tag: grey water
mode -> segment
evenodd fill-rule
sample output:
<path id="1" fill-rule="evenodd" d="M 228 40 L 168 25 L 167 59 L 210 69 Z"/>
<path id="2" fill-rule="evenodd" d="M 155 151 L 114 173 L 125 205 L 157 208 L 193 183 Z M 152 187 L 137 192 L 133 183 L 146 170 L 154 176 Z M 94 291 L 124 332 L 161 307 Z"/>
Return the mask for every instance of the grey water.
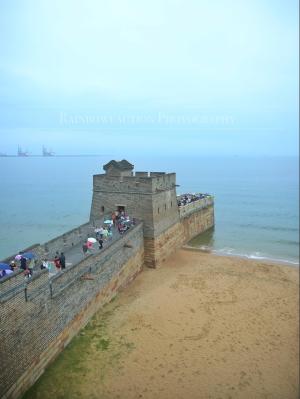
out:
<path id="1" fill-rule="evenodd" d="M 143 156 L 123 154 L 122 158 L 126 158 L 135 165 L 136 170 L 177 172 L 177 193 L 193 192 L 212 193 L 215 197 L 215 228 L 192 241 L 193 245 L 220 253 L 259 259 L 266 258 L 295 264 L 299 264 L 299 184 L 298 157 L 203 157 Z M 44 242 L 88 220 L 92 195 L 92 174 L 102 173 L 102 166 L 112 158 L 95 156 L 90 157 L 0 158 L 0 180 L 1 184 L 0 207 L 0 260 L 35 243 Z"/>

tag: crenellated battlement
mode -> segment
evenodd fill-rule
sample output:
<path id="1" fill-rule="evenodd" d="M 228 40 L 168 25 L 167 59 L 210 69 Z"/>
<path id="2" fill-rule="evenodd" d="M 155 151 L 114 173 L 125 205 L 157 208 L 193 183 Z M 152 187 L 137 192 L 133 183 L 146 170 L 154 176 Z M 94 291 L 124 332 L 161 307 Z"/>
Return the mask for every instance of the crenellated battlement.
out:
<path id="1" fill-rule="evenodd" d="M 131 191 L 143 193 L 154 193 L 158 190 L 169 190 L 174 188 L 176 184 L 176 173 L 147 172 L 136 172 L 130 176 L 115 176 L 104 174 L 98 174 L 93 176 L 94 190 L 108 191 L 109 190 L 117 190 L 118 192 L 122 192 Z"/>

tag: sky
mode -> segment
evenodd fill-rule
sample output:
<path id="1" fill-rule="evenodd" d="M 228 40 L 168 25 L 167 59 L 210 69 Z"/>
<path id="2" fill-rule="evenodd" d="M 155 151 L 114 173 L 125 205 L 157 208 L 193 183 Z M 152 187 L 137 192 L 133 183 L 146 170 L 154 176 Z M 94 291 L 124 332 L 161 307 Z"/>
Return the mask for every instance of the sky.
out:
<path id="1" fill-rule="evenodd" d="M 211 2 L 199 0 L 0 0 L 0 152 L 15 153 L 18 144 L 34 154 L 40 152 L 43 144 L 52 149 L 58 154 L 109 154 L 126 157 L 128 153 L 182 155 L 294 155 L 298 155 L 298 72 L 299 62 L 298 39 L 298 0 L 216 0 Z"/>

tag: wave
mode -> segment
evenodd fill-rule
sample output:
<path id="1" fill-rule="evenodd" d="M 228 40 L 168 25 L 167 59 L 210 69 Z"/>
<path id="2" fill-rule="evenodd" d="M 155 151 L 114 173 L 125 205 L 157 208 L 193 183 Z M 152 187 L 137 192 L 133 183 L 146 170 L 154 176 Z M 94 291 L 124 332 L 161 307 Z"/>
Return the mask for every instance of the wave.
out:
<path id="1" fill-rule="evenodd" d="M 233 248 L 227 247 L 220 249 L 214 249 L 210 247 L 206 246 L 200 246 L 199 249 L 206 251 L 208 251 L 217 255 L 228 256 L 234 256 L 242 258 L 257 260 L 263 260 L 278 263 L 296 266 L 299 266 L 299 259 L 298 261 L 294 260 L 281 258 L 277 258 L 264 254 L 260 252 L 246 253 L 241 253 L 236 250 Z"/>

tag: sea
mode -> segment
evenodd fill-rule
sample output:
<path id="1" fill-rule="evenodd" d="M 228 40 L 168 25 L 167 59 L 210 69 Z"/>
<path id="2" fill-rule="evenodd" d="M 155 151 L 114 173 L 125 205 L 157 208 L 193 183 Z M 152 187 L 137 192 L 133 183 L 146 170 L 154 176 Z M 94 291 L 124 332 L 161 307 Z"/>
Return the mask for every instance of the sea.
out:
<path id="1" fill-rule="evenodd" d="M 295 157 L 234 157 L 172 156 L 138 155 L 128 156 L 124 153 L 122 158 L 126 158 L 135 165 L 135 170 L 177 172 L 177 193 L 211 193 L 215 199 L 215 228 L 191 241 L 193 246 L 219 254 L 245 257 L 255 259 L 268 259 L 294 265 L 299 265 L 299 173 L 298 169 L 299 159 Z M 119 156 L 93 156 L 13 157 L 0 157 L 0 180 L 1 184 L 0 205 L 0 259 L 3 259 L 35 243 L 42 243 L 79 225 L 88 221 L 92 196 L 92 174 L 103 173 L 102 166 L 112 158 L 121 159 Z"/>

